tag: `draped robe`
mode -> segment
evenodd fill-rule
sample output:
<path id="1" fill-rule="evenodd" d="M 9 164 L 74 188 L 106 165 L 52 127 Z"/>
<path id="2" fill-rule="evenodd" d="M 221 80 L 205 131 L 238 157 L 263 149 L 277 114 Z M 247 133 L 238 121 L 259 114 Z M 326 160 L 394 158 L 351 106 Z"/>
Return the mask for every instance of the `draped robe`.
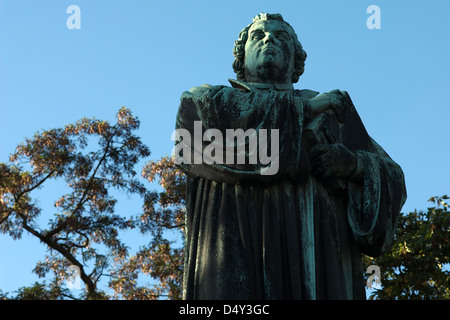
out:
<path id="1" fill-rule="evenodd" d="M 230 79 L 232 86 L 200 86 L 183 93 L 176 121 L 176 128 L 188 130 L 194 137 L 194 121 L 201 121 L 203 130 L 214 128 L 224 133 L 226 129 L 279 129 L 279 166 L 277 174 L 267 175 L 260 174 L 265 167 L 260 163 L 253 164 L 205 163 L 182 163 L 178 166 L 187 173 L 186 236 L 183 293 L 184 299 L 365 299 L 364 282 L 361 253 L 376 256 L 386 252 L 392 245 L 397 217 L 406 199 L 403 171 L 366 132 L 349 96 L 344 92 L 343 117 L 339 122 L 330 111 L 312 120 L 307 102 L 319 93 L 311 90 L 296 90 L 274 85 L 252 84 Z M 356 154 L 357 167 L 353 176 L 342 180 L 320 181 L 312 174 L 308 151 L 316 143 L 343 143 Z M 198 151 L 191 146 L 192 157 Z M 210 141 L 203 141 L 204 148 Z"/>

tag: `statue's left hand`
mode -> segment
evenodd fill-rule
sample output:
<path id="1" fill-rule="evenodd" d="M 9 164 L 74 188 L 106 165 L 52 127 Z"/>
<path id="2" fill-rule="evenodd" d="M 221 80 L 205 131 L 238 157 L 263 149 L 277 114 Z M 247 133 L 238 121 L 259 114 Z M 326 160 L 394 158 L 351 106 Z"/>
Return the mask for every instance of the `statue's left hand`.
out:
<path id="1" fill-rule="evenodd" d="M 309 100 L 309 104 L 311 109 L 311 118 L 315 118 L 315 117 L 323 112 L 328 110 L 332 110 L 335 114 L 339 122 L 342 122 L 343 112 L 342 108 L 345 97 L 343 92 L 339 90 L 334 90 L 329 92 L 323 93 Z"/>
<path id="2" fill-rule="evenodd" d="M 353 175 L 357 166 L 357 159 L 355 154 L 342 144 L 338 143 L 334 144 L 317 145 L 309 151 L 309 156 L 311 161 L 312 171 L 315 176 L 321 180 L 326 180 L 332 177 L 343 178 L 347 178 Z"/>

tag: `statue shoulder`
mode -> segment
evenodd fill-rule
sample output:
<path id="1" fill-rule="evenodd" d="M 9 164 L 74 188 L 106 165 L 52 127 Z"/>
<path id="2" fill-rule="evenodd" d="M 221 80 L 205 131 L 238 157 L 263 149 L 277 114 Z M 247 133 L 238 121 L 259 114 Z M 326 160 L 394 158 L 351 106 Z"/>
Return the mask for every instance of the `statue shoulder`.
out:
<path id="1" fill-rule="evenodd" d="M 213 87 L 212 85 L 208 84 L 204 84 L 200 86 L 193 87 L 188 91 L 193 94 L 197 93 L 201 93 L 206 91 Z"/>
<path id="2" fill-rule="evenodd" d="M 299 96 L 299 97 L 307 99 L 311 99 L 317 96 L 319 93 L 320 92 L 308 89 L 304 89 L 300 90 L 295 90 L 295 95 Z"/>
<path id="3" fill-rule="evenodd" d="M 306 89 L 302 89 L 304 90 L 295 90 L 297 96 L 308 99 L 310 99 L 314 98 L 318 95 L 335 94 L 340 95 L 346 98 L 346 99 L 350 99 L 350 97 L 347 91 L 345 91 L 337 89 L 327 92 L 320 93 L 320 92 L 312 90 Z"/>
<path id="4" fill-rule="evenodd" d="M 213 95 L 223 89 L 229 88 L 229 87 L 222 85 L 216 85 L 204 84 L 204 85 L 193 87 L 188 91 L 184 91 L 182 94 L 181 99 L 186 98 L 190 98 L 202 96 L 205 94 L 211 94 Z"/>

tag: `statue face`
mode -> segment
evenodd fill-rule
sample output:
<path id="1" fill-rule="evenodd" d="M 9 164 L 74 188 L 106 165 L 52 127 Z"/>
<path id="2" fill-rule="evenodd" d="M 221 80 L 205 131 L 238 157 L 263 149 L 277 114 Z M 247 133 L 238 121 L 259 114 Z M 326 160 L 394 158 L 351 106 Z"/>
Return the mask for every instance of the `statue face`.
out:
<path id="1" fill-rule="evenodd" d="M 246 78 L 248 82 L 259 82 L 280 83 L 284 84 L 291 83 L 292 76 L 294 69 L 294 58 L 295 50 L 294 41 L 290 33 L 290 27 L 283 22 L 275 20 L 259 20 L 250 27 L 248 34 L 248 38 L 245 45 L 245 52 L 244 65 Z"/>

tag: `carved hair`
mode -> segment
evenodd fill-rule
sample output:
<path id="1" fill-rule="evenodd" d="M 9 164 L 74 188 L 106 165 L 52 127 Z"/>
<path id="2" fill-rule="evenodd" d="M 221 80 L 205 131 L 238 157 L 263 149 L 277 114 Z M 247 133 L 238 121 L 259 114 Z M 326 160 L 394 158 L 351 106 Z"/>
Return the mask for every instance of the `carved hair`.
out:
<path id="1" fill-rule="evenodd" d="M 275 14 L 261 13 L 253 18 L 253 22 L 246 27 L 240 32 L 238 40 L 235 41 L 235 46 L 233 50 L 233 54 L 235 59 L 232 65 L 234 71 L 237 75 L 238 80 L 246 81 L 244 67 L 245 49 L 245 45 L 248 38 L 248 32 L 251 27 L 256 21 L 261 20 L 275 20 L 284 22 L 291 30 L 290 34 L 294 42 L 295 49 L 294 66 L 294 71 L 292 77 L 292 83 L 298 82 L 300 76 L 303 74 L 305 62 L 307 55 L 298 39 L 296 34 L 294 30 L 290 24 L 286 22 L 280 14 Z"/>

